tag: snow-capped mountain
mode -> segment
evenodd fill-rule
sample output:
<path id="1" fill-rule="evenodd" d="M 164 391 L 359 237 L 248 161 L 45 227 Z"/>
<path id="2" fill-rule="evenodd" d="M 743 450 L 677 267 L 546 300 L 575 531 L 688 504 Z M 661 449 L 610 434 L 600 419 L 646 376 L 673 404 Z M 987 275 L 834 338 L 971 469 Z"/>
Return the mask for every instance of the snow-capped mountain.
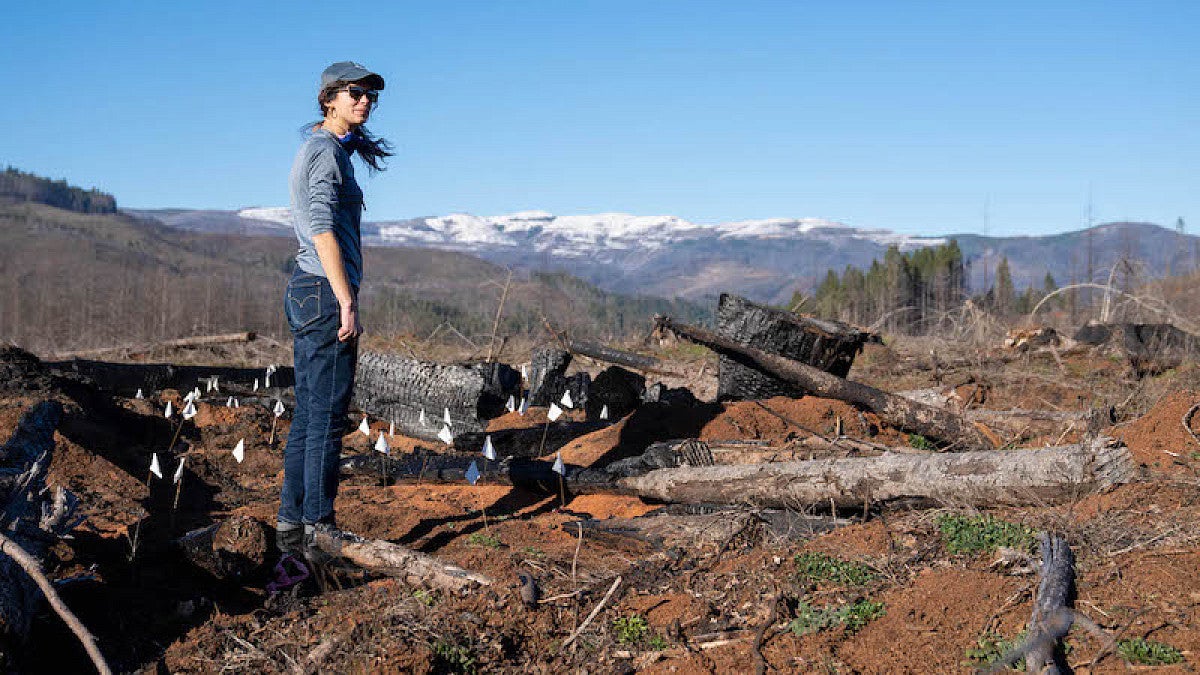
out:
<path id="1" fill-rule="evenodd" d="M 558 216 L 538 210 L 486 217 L 460 213 L 398 221 L 363 223 L 363 236 L 367 245 L 436 248 L 467 253 L 495 263 L 533 271 L 564 271 L 611 291 L 695 299 L 729 290 L 760 301 L 786 303 L 794 290 L 812 289 L 830 269 L 841 272 L 847 265 L 865 269 L 892 244 L 906 250 L 945 243 L 948 237 L 915 237 L 880 229 L 863 229 L 820 218 L 750 220 L 701 225 L 673 216 L 640 216 L 617 213 Z M 1185 263 L 1200 266 L 1200 241 L 1190 237 L 1182 244 L 1176 232 L 1150 224 L 1116 223 L 1094 227 L 1089 241 L 1081 231 L 1041 237 L 981 237 L 965 234 L 955 236 L 968 264 L 968 278 L 972 289 L 982 289 L 988 269 L 994 270 L 1002 256 L 1008 258 L 1017 288 L 1041 284 L 1048 272 L 1061 282 L 1076 277 L 1083 268 L 1078 258 L 1089 243 L 1093 248 L 1096 269 L 1104 269 L 1130 250 L 1154 270 L 1179 269 Z M 167 209 L 130 212 L 177 228 L 254 235 L 293 236 L 287 207 L 253 207 L 234 212 Z"/>
<path id="2" fill-rule="evenodd" d="M 377 223 L 375 233 L 383 244 L 404 245 L 473 250 L 482 247 L 504 247 L 548 254 L 567 259 L 615 260 L 635 251 L 642 253 L 662 251 L 684 243 L 693 244 L 702 242 L 788 240 L 800 239 L 829 241 L 856 240 L 883 245 L 897 244 L 904 249 L 940 244 L 944 239 L 911 237 L 884 230 L 858 230 L 836 222 L 813 218 L 734 221 L 712 225 L 700 225 L 672 216 L 640 216 L 618 213 L 570 216 L 557 216 L 541 211 L 528 211 L 508 215 L 483 217 L 466 214 L 456 214 L 389 223 Z M 481 255 L 496 255 L 495 251 L 477 251 Z"/>

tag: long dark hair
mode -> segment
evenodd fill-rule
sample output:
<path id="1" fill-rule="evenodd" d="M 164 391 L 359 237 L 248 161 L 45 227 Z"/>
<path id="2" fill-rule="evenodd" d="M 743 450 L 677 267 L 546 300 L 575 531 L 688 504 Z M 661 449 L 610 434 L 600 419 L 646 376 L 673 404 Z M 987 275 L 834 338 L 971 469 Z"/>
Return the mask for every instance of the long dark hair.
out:
<path id="1" fill-rule="evenodd" d="M 356 151 L 372 172 L 382 171 L 386 169 L 383 160 L 387 157 L 393 156 L 392 146 L 386 139 L 372 135 L 364 124 L 353 131 L 360 138 L 356 146 Z M 308 128 L 320 127 L 327 114 L 327 106 L 336 96 L 339 91 L 354 82 L 342 81 L 337 81 L 322 89 L 319 93 L 317 99 L 318 109 L 322 119 Z"/>

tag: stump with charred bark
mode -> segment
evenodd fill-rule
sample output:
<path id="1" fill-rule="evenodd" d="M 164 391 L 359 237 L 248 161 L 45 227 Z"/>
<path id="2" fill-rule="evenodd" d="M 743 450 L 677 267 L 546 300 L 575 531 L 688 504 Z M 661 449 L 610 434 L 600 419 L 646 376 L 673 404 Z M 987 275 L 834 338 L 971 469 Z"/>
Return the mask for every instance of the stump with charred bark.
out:
<path id="1" fill-rule="evenodd" d="M 759 305 L 736 295 L 721 294 L 718 305 L 716 333 L 739 343 L 801 362 L 843 378 L 847 376 L 855 358 L 871 335 L 843 323 L 800 316 Z M 720 356 L 718 400 L 763 399 L 778 396 L 798 397 L 804 393 L 796 384 L 744 364 L 724 353 Z"/>
<path id="2" fill-rule="evenodd" d="M 501 413 L 508 395 L 518 393 L 519 375 L 510 367 L 500 363 L 478 364 L 469 366 L 440 364 L 375 353 L 360 354 L 356 375 L 354 403 L 357 408 L 377 417 L 395 422 L 397 428 L 406 435 L 427 440 L 435 440 L 442 427 L 444 410 L 450 410 L 452 434 L 483 431 L 483 420 Z M 426 424 L 420 424 L 421 410 L 425 411 Z"/>

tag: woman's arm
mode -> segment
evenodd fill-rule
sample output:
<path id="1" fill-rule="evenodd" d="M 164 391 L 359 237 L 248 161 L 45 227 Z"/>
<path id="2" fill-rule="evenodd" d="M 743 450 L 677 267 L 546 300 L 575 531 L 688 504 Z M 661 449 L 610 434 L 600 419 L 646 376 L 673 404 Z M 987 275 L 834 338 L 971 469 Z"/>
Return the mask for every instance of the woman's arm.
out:
<path id="1" fill-rule="evenodd" d="M 359 337 L 363 331 L 359 318 L 357 300 L 345 270 L 339 245 L 333 232 L 329 231 L 313 235 L 313 240 L 320 262 L 340 307 L 340 326 L 337 339 L 344 342 Z"/>

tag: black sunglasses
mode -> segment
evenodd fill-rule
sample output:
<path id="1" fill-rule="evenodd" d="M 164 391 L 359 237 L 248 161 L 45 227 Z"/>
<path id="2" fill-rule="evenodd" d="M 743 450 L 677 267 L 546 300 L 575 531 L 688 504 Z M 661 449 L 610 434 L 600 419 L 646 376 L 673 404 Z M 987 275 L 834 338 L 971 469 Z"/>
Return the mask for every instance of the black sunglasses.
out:
<path id="1" fill-rule="evenodd" d="M 377 103 L 379 98 L 379 91 L 369 89 L 355 85 L 349 85 L 343 90 L 347 92 L 353 101 L 357 102 L 365 95 L 372 104 Z"/>

